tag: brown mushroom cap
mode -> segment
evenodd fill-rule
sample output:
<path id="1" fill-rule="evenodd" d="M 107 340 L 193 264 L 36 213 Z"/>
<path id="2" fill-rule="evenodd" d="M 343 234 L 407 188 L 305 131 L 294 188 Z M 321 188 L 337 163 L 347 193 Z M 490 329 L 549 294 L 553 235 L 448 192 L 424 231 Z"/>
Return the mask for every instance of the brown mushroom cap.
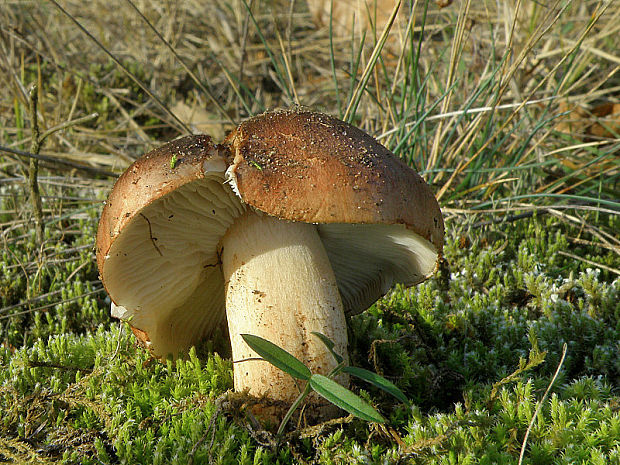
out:
<path id="1" fill-rule="evenodd" d="M 224 283 L 217 253 L 218 242 L 231 223 L 246 210 L 225 182 L 226 161 L 221 147 L 215 146 L 208 136 L 188 136 L 169 143 L 144 155 L 133 163 L 118 179 L 102 212 L 97 237 L 97 261 L 101 279 L 114 304 L 112 314 L 118 318 L 129 319 L 136 335 L 156 355 L 176 354 L 210 334 L 225 321 Z"/>
<path id="2" fill-rule="evenodd" d="M 310 223 L 402 224 L 435 245 L 440 252 L 442 248 L 444 231 L 442 216 L 437 201 L 425 181 L 414 171 L 373 138 L 361 130 L 328 115 L 302 110 L 283 110 L 263 114 L 243 122 L 227 139 L 234 157 L 229 173 L 233 175 L 242 200 L 254 208 L 279 218 Z"/>
<path id="3" fill-rule="evenodd" d="M 174 140 L 140 157 L 118 178 L 105 204 L 98 227 L 96 248 L 99 271 L 103 274 L 104 256 L 108 251 L 112 243 L 126 225 L 132 221 L 148 205 L 187 183 L 203 178 L 209 166 L 204 163 L 210 159 L 214 165 L 219 163 L 225 172 L 225 160 L 208 135 L 197 135 Z"/>
<path id="4" fill-rule="evenodd" d="M 244 122 L 218 147 L 206 136 L 189 136 L 169 143 L 141 157 L 118 179 L 101 216 L 97 238 L 97 260 L 102 281 L 117 307 L 113 316 L 129 319 L 156 355 L 175 354 L 209 335 L 225 318 L 224 284 L 217 246 L 226 231 L 249 207 L 284 220 L 314 223 L 331 262 L 346 312 L 353 314 L 364 310 L 397 283 L 412 285 L 424 280 L 434 272 L 443 248 L 443 221 L 439 207 L 430 189 L 421 177 L 363 131 L 327 115 L 303 110 L 285 110 L 265 113 Z"/>
<path id="5" fill-rule="evenodd" d="M 301 109 L 268 112 L 243 122 L 224 142 L 230 146 L 233 159 L 228 172 L 243 201 L 254 208 L 282 219 L 316 224 L 333 266 L 347 313 L 354 314 L 363 311 L 398 282 L 408 286 L 422 282 L 434 272 L 443 247 L 444 225 L 439 205 L 428 185 L 420 176 L 367 133 L 331 116 Z"/>

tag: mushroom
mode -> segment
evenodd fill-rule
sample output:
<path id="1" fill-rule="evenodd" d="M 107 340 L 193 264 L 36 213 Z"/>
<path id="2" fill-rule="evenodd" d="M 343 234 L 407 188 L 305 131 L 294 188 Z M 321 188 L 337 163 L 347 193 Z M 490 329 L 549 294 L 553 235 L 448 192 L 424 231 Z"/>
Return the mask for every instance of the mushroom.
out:
<path id="1" fill-rule="evenodd" d="M 327 115 L 300 109 L 268 112 L 243 122 L 219 146 L 202 134 L 175 140 L 139 158 L 119 177 L 102 212 L 97 238 L 97 261 L 102 281 L 113 302 L 112 316 L 128 320 L 139 340 L 157 357 L 175 356 L 207 337 L 227 322 L 232 348 L 235 389 L 286 403 L 292 402 L 299 392 L 292 378 L 257 357 L 240 336 L 245 332 L 268 339 L 303 361 L 315 373 L 327 374 L 336 366 L 332 356 L 313 331 L 323 333 L 335 342 L 335 350 L 347 358 L 346 316 L 364 311 L 396 283 L 412 286 L 428 278 L 436 269 L 443 245 L 443 222 L 438 203 L 423 179 L 365 132 Z"/>

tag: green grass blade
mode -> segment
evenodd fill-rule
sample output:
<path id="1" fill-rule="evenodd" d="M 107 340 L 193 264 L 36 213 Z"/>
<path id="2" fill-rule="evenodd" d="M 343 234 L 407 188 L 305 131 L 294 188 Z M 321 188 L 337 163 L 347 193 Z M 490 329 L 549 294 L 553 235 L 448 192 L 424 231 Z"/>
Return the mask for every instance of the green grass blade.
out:
<path id="1" fill-rule="evenodd" d="M 269 45 L 269 44 L 248 3 L 244 0 L 243 3 L 246 9 L 260 39 L 269 58 L 279 82 L 281 88 L 286 94 L 290 101 L 295 101 L 295 99 L 292 91 L 287 84 L 287 80 L 285 76 L 285 72 L 282 70 L 281 65 L 276 58 L 275 54 Z"/>
<path id="2" fill-rule="evenodd" d="M 343 117 L 345 121 L 352 123 L 357 109 L 363 94 L 368 91 L 367 84 L 372 75 L 374 69 L 396 17 L 400 5 L 400 1 L 394 8 L 378 41 L 374 48 L 372 53 L 359 81 L 349 101 Z"/>
<path id="3" fill-rule="evenodd" d="M 379 375 L 368 370 L 356 367 L 348 366 L 343 368 L 343 372 L 344 372 L 361 379 L 383 390 L 407 405 L 410 405 L 409 401 L 403 392 L 391 382 Z"/>
<path id="4" fill-rule="evenodd" d="M 322 375 L 317 374 L 313 374 L 310 379 L 310 384 L 313 390 L 333 404 L 358 417 L 364 420 L 380 423 L 384 423 L 385 419 L 370 405 L 353 393 L 336 382 Z"/>
<path id="5" fill-rule="evenodd" d="M 267 361 L 278 368 L 289 374 L 295 378 L 305 380 L 309 380 L 312 375 L 311 371 L 299 360 L 288 352 L 267 340 L 260 337 L 248 334 L 241 334 L 241 336 L 248 345 L 258 354 Z"/>
<path id="6" fill-rule="evenodd" d="M 333 0 L 330 5 L 329 28 L 329 49 L 330 63 L 333 79 L 335 90 L 335 94 L 337 103 L 337 107 L 340 113 L 342 110 L 342 106 L 340 96 L 340 91 L 336 69 L 336 62 L 334 50 L 333 39 Z"/>
<path id="7" fill-rule="evenodd" d="M 313 331 L 312 334 L 319 338 L 331 353 L 338 364 L 342 363 L 344 361 L 343 357 L 334 351 L 334 347 L 335 345 L 333 341 L 323 334 L 318 332 Z"/>

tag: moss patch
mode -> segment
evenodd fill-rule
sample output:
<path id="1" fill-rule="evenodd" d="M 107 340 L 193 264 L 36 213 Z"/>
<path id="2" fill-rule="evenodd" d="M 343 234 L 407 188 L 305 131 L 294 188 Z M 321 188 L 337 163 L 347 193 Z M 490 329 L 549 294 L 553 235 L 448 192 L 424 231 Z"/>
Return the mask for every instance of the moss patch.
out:
<path id="1" fill-rule="evenodd" d="M 530 432 L 523 463 L 620 463 L 620 348 L 620 281 L 609 272 L 594 270 L 560 254 L 576 230 L 543 216 L 470 233 L 466 241 L 456 227 L 448 241 L 444 271 L 434 279 L 413 289 L 396 289 L 368 311 L 350 320 L 352 364 L 375 370 L 398 385 L 416 405 L 410 411 L 380 391 L 358 383 L 352 387 L 390 419 L 383 427 L 348 418 L 314 428 L 292 427 L 283 444 L 275 448 L 273 435 L 258 428 L 245 413 L 246 399 L 225 394 L 232 388 L 231 364 L 206 348 L 192 352 L 187 360 L 163 364 L 149 359 L 123 326 L 103 319 L 94 330 L 92 312 L 106 312 L 104 302 L 90 296 L 63 318 L 63 307 L 52 307 L 10 324 L 28 334 L 22 347 L 16 350 L 7 331 L 0 352 L 0 406 L 2 410 L 0 452 L 5 460 L 77 463 L 189 463 L 301 463 L 386 463 L 400 460 L 442 464 L 463 463 L 516 463 L 531 418 L 559 362 L 564 343 L 568 351 L 558 377 Z M 597 250 L 578 251 L 603 263 L 608 257 Z M 82 281 L 89 272 L 86 266 L 77 274 Z"/>

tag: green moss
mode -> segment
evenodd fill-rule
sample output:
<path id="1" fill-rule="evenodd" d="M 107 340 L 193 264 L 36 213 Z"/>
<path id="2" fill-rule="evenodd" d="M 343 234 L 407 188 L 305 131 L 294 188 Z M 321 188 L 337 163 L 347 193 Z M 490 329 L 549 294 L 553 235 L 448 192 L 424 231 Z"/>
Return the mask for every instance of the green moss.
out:
<path id="1" fill-rule="evenodd" d="M 416 405 L 410 410 L 367 384 L 351 386 L 389 418 L 387 429 L 355 420 L 321 428 L 303 439 L 293 432 L 285 446 L 271 447 L 268 436 L 261 439 L 243 413 L 243 402 L 223 401 L 232 385 L 231 363 L 202 348 L 200 358 L 193 351 L 187 360 L 160 364 L 136 347 L 131 332 L 108 320 L 105 301 L 89 297 L 50 307 L 49 311 L 2 320 L 5 327 L 28 334 L 21 349 L 5 343 L 0 350 L 0 407 L 4 413 L 0 427 L 1 435 L 27 445 L 43 459 L 70 463 L 186 463 L 193 450 L 195 463 L 298 463 L 300 458 L 321 463 L 382 463 L 400 460 L 437 464 L 470 463 L 516 463 L 530 420 L 559 363 L 563 343 L 569 348 L 558 377 L 531 430 L 523 463 L 620 463 L 620 425 L 618 381 L 620 377 L 620 280 L 556 253 L 566 248 L 571 229 L 543 216 L 471 234 L 470 245 L 454 227 L 446 245 L 447 281 L 436 278 L 413 289 L 396 289 L 368 311 L 350 320 L 351 364 L 375 370 L 397 384 Z M 92 270 L 77 263 L 65 267 L 43 267 L 38 276 L 39 289 L 52 289 L 62 281 L 66 299 L 89 292 L 86 281 Z M 579 251 L 601 261 L 606 253 L 592 249 Z M 74 272 L 76 283 L 66 286 L 66 275 Z M 80 227 L 93 228 L 92 220 Z M 83 263 L 92 259 L 88 250 Z"/>
<path id="2" fill-rule="evenodd" d="M 23 242 L 12 236 L 3 250 L 0 266 L 0 303 L 3 311 L 0 315 L 0 343 L 10 347 L 30 346 L 40 339 L 46 339 L 51 335 L 67 333 L 80 334 L 96 329 L 100 324 L 110 324 L 108 310 L 104 304 L 105 295 L 98 277 L 93 248 L 92 239 L 95 235 L 97 208 L 91 208 L 86 212 L 87 218 L 48 227 L 46 231 L 45 255 L 41 256 L 31 241 Z M 64 235 L 64 228 L 74 228 L 81 233 L 77 235 Z"/>

